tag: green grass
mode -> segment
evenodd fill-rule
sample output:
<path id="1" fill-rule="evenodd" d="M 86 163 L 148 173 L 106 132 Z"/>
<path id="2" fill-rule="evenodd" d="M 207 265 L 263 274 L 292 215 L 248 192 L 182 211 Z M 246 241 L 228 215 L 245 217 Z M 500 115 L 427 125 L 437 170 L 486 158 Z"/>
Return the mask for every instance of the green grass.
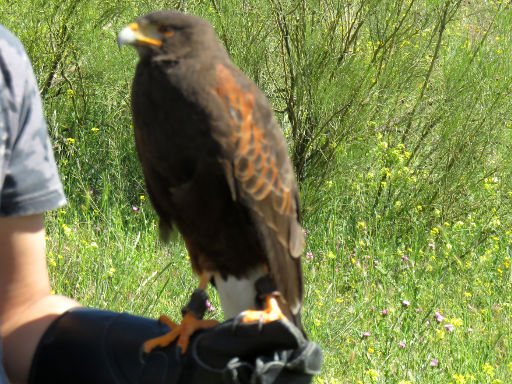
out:
<path id="1" fill-rule="evenodd" d="M 86 305 L 157 317 L 163 311 L 176 319 L 196 283 L 180 238 L 166 246 L 157 240 L 156 218 L 146 195 L 132 137 L 129 91 L 137 56 L 133 50 L 117 51 L 115 36 L 124 25 L 150 10 L 174 7 L 209 18 L 236 63 L 257 82 L 269 98 L 286 135 L 299 178 L 307 242 L 303 260 L 306 289 L 303 320 L 307 333 L 324 348 L 325 363 L 316 383 L 512 383 L 512 252 L 511 92 L 512 88 L 511 11 L 508 1 L 333 0 L 305 1 L 216 1 L 135 2 L 115 1 L 19 1 L 0 3 L 0 21 L 20 37 L 32 59 L 43 96 L 46 114 L 69 205 L 47 215 L 48 261 L 54 292 L 74 297 Z M 209 292 L 214 307 L 220 306 L 213 290 Z M 223 319 L 219 309 L 208 315 Z"/>

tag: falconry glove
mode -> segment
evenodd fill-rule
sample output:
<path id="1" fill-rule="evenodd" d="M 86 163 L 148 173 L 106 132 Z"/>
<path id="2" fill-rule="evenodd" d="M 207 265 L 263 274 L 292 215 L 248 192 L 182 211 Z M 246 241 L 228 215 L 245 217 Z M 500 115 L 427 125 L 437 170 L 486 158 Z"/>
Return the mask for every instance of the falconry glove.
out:
<path id="1" fill-rule="evenodd" d="M 83 308 L 68 311 L 55 320 L 43 336 L 36 351 L 32 364 L 29 382 L 39 384 L 80 383 L 172 383 L 267 384 L 310 383 L 314 374 L 318 373 L 322 362 L 322 352 L 318 345 L 305 339 L 301 331 L 288 321 L 281 320 L 265 324 L 237 324 L 232 319 L 210 329 L 197 331 L 191 338 L 190 345 L 186 354 L 182 354 L 175 342 L 164 348 L 156 348 L 148 354 L 142 352 L 141 345 L 146 340 L 169 331 L 167 326 L 151 319 L 121 313 Z"/>

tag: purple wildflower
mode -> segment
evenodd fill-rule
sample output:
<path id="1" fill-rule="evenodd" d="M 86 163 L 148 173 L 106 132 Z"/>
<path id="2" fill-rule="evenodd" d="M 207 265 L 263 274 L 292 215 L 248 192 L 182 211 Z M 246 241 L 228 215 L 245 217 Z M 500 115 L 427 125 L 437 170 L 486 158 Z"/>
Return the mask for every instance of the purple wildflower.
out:
<path id="1" fill-rule="evenodd" d="M 367 338 L 371 336 L 371 333 L 369 332 L 364 332 L 362 335 L 363 340 L 364 339 Z"/>
<path id="2" fill-rule="evenodd" d="M 410 306 L 410 302 L 407 300 L 402 300 L 402 306 L 406 308 Z"/>
<path id="3" fill-rule="evenodd" d="M 439 363 L 437 359 L 434 358 L 430 363 L 430 366 L 433 367 L 437 367 Z"/>
<path id="4" fill-rule="evenodd" d="M 209 311 L 212 312 L 216 310 L 216 307 L 212 306 L 210 302 L 207 299 L 206 304 L 206 306 Z"/>
<path id="5" fill-rule="evenodd" d="M 437 322 L 440 323 L 444 320 L 444 316 L 441 315 L 440 312 L 435 312 L 435 317 Z"/>
<path id="6" fill-rule="evenodd" d="M 390 311 L 389 309 L 385 309 L 381 311 L 381 315 L 383 316 L 387 316 L 390 312 Z"/>

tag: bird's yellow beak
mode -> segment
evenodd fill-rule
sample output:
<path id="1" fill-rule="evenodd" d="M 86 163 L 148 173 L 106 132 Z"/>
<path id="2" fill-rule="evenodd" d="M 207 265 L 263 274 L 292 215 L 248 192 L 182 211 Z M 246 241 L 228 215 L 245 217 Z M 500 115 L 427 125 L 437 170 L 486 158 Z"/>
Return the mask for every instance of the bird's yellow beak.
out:
<path id="1" fill-rule="evenodd" d="M 119 48 L 123 45 L 126 44 L 137 46 L 138 45 L 147 45 L 162 46 L 162 41 L 158 37 L 158 33 L 150 28 L 142 28 L 137 22 L 133 22 L 126 27 L 122 29 L 118 35 L 118 39 L 117 40 Z"/>

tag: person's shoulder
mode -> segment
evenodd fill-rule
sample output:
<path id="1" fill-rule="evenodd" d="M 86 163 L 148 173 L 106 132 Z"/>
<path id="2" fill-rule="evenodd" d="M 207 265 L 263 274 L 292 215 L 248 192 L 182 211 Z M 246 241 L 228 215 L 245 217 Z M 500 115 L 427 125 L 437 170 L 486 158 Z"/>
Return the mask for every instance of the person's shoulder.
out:
<path id="1" fill-rule="evenodd" d="M 1 24 L 0 25 L 0 46 L 14 50 L 9 53 L 14 53 L 20 56 L 26 57 L 26 53 L 24 48 L 22 44 L 18 38 L 10 31 Z"/>
<path id="2" fill-rule="evenodd" d="M 30 65 L 30 61 L 23 45 L 15 35 L 1 24 L 0 25 L 0 64 L 2 67 L 1 69 L 5 77 L 6 71 L 18 73 L 25 73 Z"/>

